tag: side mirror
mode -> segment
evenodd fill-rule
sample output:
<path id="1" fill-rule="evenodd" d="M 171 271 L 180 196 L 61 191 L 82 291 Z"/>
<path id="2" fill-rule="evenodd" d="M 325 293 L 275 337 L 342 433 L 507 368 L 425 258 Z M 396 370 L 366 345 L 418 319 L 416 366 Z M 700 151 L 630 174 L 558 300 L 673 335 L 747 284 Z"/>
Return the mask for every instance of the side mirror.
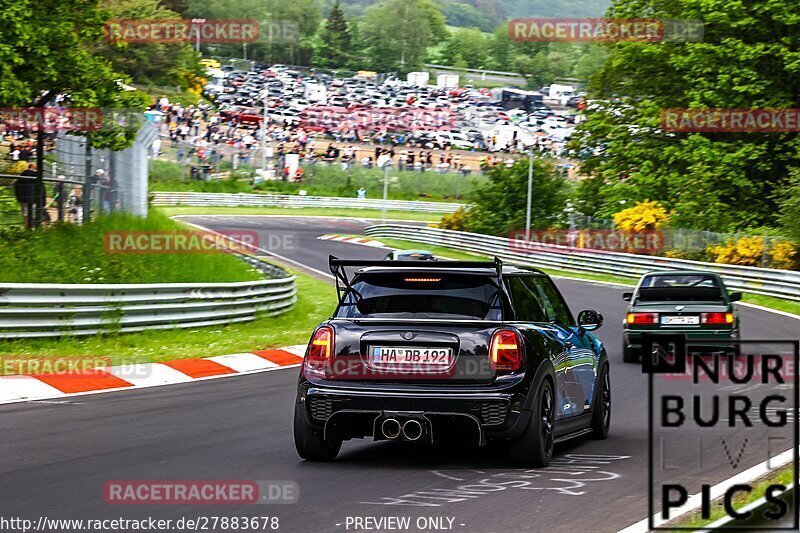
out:
<path id="1" fill-rule="evenodd" d="M 729 295 L 731 302 L 736 302 L 742 300 L 743 296 L 744 295 L 740 292 L 734 292 Z"/>
<path id="2" fill-rule="evenodd" d="M 622 298 L 624 301 L 628 301 L 630 302 L 633 296 L 633 293 L 631 292 L 625 292 L 622 294 Z"/>
<path id="3" fill-rule="evenodd" d="M 577 321 L 580 328 L 585 331 L 593 331 L 601 327 L 603 323 L 603 317 L 599 312 L 592 310 L 583 310 L 578 314 Z"/>

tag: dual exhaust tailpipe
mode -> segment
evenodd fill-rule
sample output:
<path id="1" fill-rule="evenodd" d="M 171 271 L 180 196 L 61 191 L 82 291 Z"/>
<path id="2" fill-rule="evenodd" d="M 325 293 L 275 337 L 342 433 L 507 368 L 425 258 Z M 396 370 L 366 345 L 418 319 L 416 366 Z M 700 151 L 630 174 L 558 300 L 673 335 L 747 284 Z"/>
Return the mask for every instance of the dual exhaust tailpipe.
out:
<path id="1" fill-rule="evenodd" d="M 384 438 L 391 440 L 402 438 L 409 441 L 415 441 L 420 439 L 425 433 L 425 429 L 421 422 L 415 419 L 409 419 L 403 422 L 394 418 L 386 418 L 381 425 L 381 432 Z"/>

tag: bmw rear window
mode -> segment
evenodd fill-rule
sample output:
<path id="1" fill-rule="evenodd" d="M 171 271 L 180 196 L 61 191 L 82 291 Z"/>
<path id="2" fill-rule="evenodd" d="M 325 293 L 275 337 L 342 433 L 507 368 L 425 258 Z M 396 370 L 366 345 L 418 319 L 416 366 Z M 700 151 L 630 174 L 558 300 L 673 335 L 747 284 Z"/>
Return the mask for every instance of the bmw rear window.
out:
<path id="1" fill-rule="evenodd" d="M 723 301 L 723 292 L 720 284 L 715 276 L 704 274 L 666 274 L 648 276 L 644 278 L 640 286 L 637 301 Z"/>
<path id="2" fill-rule="evenodd" d="M 479 275 L 425 272 L 417 273 L 364 274 L 357 277 L 335 316 L 342 318 L 438 318 L 501 320 L 501 299 L 496 282 L 490 277 Z"/>

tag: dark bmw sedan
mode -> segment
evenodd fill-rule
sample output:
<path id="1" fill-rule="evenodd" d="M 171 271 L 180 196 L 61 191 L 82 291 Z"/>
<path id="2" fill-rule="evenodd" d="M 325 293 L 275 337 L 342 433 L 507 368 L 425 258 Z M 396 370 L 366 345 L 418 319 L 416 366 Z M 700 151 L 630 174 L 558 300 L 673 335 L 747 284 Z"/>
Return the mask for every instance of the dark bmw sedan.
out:
<path id="1" fill-rule="evenodd" d="M 625 362 L 639 362 L 641 355 L 641 338 L 643 333 L 676 333 L 685 335 L 689 343 L 693 339 L 714 339 L 710 349 L 735 353 L 736 347 L 734 342 L 726 346 L 725 341 L 737 341 L 739 337 L 739 319 L 733 303 L 741 299 L 742 293 L 729 293 L 720 277 L 716 273 L 700 271 L 654 271 L 646 274 L 641 278 L 634 291 L 623 293 L 623 299 L 630 302 L 623 325 L 623 358 Z"/>

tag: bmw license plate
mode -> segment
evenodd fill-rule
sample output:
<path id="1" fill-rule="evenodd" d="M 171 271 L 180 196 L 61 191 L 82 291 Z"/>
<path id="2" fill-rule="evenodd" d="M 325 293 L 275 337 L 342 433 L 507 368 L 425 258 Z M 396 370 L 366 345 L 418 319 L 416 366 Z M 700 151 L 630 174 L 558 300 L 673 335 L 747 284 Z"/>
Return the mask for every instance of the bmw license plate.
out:
<path id="1" fill-rule="evenodd" d="M 437 367 L 449 367 L 452 362 L 452 349 L 446 348 L 406 347 L 378 346 L 372 346 L 372 363 L 380 365 L 413 365 Z"/>
<path id="2" fill-rule="evenodd" d="M 695 315 L 696 316 L 661 316 L 661 325 L 698 325 L 700 322 L 700 317 Z"/>

